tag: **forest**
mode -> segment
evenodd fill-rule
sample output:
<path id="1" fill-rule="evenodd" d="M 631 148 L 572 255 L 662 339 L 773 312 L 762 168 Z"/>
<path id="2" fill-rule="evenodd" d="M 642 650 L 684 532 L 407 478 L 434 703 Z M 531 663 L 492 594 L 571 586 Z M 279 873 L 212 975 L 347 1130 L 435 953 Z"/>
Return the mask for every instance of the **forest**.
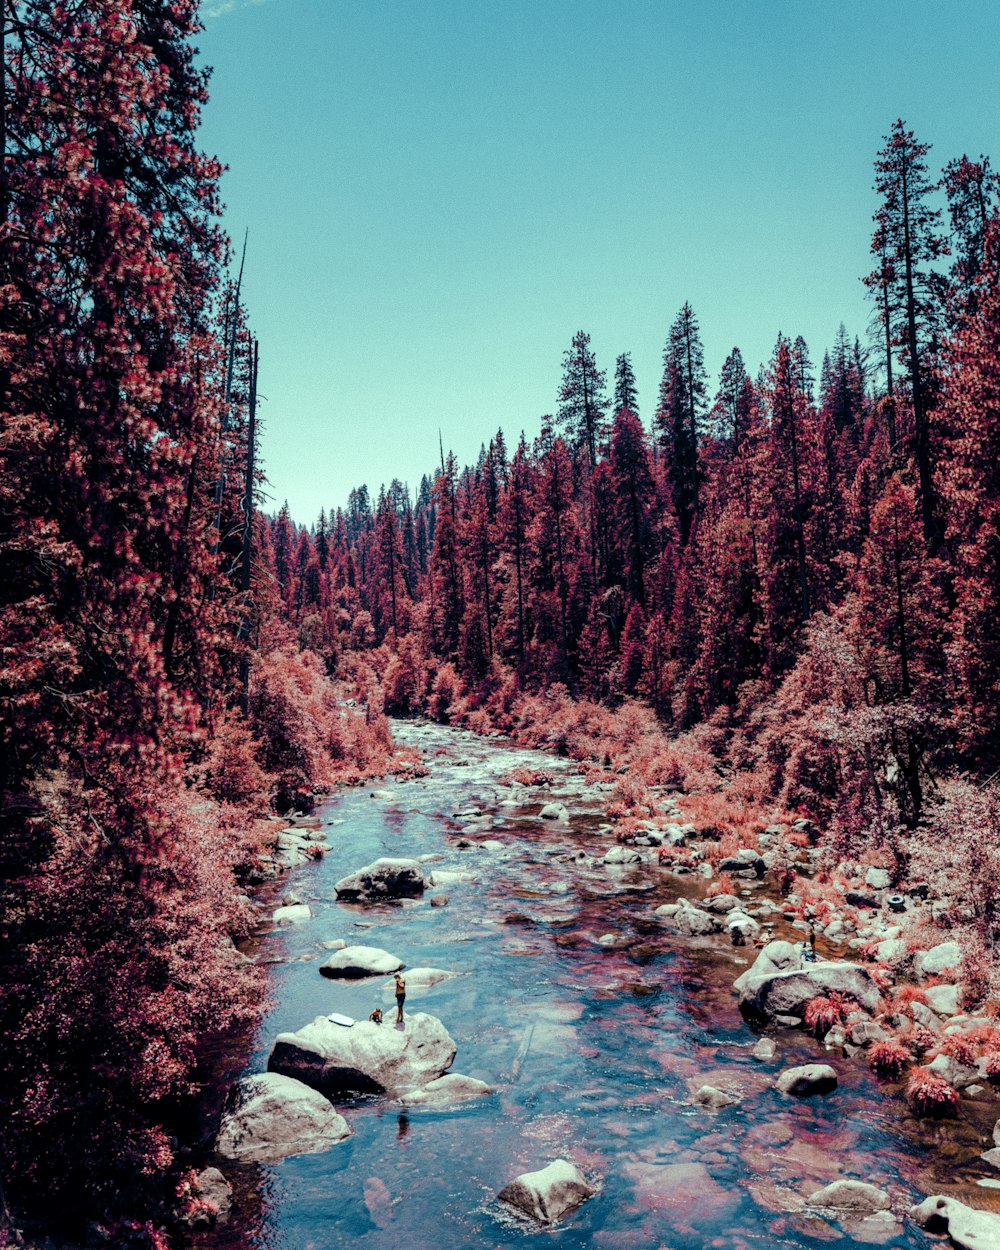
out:
<path id="1" fill-rule="evenodd" d="M 393 745 L 388 717 L 424 716 L 571 756 L 594 778 L 612 779 L 622 829 L 648 815 L 651 786 L 692 793 L 732 839 L 759 813 L 779 811 L 812 821 L 835 856 L 886 868 L 895 887 L 945 880 L 967 993 L 980 1004 L 1000 995 L 1000 788 L 1000 180 L 985 155 L 932 162 L 928 143 L 896 120 L 875 157 L 869 328 L 817 350 L 789 329 L 758 369 L 734 345 L 717 380 L 708 378 L 696 310 L 684 302 L 666 336 L 659 394 L 640 397 L 628 353 L 602 369 L 582 329 L 553 368 L 554 411 L 512 448 L 498 431 L 468 467 L 445 451 L 414 494 L 396 479 L 372 496 L 364 485 L 314 521 L 265 511 L 258 376 L 268 365 L 241 292 L 239 254 L 219 225 L 219 162 L 200 153 L 197 130 L 208 87 L 192 48 L 199 26 L 196 0 L 30 0 L 4 4 L 0 211 L 0 1105 L 0 1237 L 62 1209 L 71 1232 L 118 1246 L 166 1246 L 204 1038 L 253 1024 L 266 997 L 263 973 L 236 948 L 256 923 L 247 890 L 261 881 L 276 814 L 307 810 L 332 787 L 419 766 Z"/>

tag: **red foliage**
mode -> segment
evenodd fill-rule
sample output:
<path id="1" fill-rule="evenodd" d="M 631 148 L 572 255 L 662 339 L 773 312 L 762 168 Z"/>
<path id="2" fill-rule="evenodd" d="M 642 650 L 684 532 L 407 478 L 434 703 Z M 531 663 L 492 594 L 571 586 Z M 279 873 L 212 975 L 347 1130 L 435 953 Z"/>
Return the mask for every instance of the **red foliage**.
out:
<path id="1" fill-rule="evenodd" d="M 950 1084 L 937 1074 L 924 1067 L 916 1067 L 911 1072 L 907 1082 L 906 1095 L 911 1106 L 918 1116 L 929 1117 L 938 1117 L 949 1116 L 955 1113 L 959 1099 L 958 1093 Z"/>
<path id="2" fill-rule="evenodd" d="M 868 1064 L 878 1075 L 894 1080 L 898 1079 L 907 1063 L 912 1060 L 912 1053 L 905 1044 L 892 1038 L 873 1042 L 868 1051 Z"/>
<path id="3" fill-rule="evenodd" d="M 814 1031 L 818 1037 L 822 1037 L 835 1025 L 843 1022 L 856 1005 L 851 996 L 832 990 L 829 994 L 813 997 L 806 1005 L 803 1019 L 806 1025 Z"/>

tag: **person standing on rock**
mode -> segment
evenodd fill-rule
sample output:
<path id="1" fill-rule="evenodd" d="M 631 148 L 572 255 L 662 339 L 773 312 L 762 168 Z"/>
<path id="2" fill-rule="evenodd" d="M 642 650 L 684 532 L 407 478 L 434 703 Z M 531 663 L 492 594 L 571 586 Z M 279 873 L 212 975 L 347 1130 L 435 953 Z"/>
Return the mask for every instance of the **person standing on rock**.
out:
<path id="1" fill-rule="evenodd" d="M 395 993 L 397 1008 L 397 1015 L 396 1024 L 400 1026 L 403 1022 L 403 1008 L 405 1000 L 405 981 L 401 974 L 397 972 L 394 976 L 395 978 Z"/>

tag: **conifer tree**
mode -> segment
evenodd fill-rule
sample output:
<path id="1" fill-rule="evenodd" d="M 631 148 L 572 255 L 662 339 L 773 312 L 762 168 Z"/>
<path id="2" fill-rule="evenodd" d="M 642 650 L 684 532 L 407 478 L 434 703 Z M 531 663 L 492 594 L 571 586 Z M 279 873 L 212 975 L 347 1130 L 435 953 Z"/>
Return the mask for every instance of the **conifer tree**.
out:
<path id="1" fill-rule="evenodd" d="M 626 408 L 636 416 L 639 416 L 637 387 L 630 353 L 623 353 L 616 358 L 614 392 L 612 410 L 615 414 Z"/>
<path id="2" fill-rule="evenodd" d="M 895 122 L 875 162 L 875 189 L 881 198 L 872 246 L 880 266 L 867 278 L 872 289 L 882 289 L 887 333 L 907 367 L 914 420 L 914 453 L 925 539 L 930 543 L 936 531 L 928 421 L 930 373 L 942 316 L 943 282 L 934 264 L 948 250 L 939 229 L 940 210 L 933 207 L 929 199 L 936 186 L 929 178 L 926 161 L 929 145 L 918 142 L 901 119 Z"/>
<path id="3" fill-rule="evenodd" d="M 595 468 L 605 445 L 608 400 L 605 395 L 606 374 L 597 368 L 596 359 L 590 348 L 590 336 L 581 329 L 573 338 L 570 348 L 564 353 L 562 381 L 559 392 L 558 421 L 574 449 L 584 448 L 591 471 Z"/>

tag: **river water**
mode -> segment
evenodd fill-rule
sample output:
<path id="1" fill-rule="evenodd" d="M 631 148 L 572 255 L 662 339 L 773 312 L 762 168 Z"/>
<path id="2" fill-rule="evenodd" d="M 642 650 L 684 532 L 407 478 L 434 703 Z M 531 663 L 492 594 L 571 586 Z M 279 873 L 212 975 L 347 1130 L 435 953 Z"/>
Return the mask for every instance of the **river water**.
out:
<path id="1" fill-rule="evenodd" d="M 227 1076 L 264 1069 L 273 1038 L 334 1010 L 364 1019 L 376 1004 L 392 1015 L 392 996 L 381 980 L 351 983 L 326 980 L 318 972 L 329 939 L 383 947 L 412 967 L 434 966 L 457 974 L 423 995 L 410 993 L 406 1008 L 439 1016 L 459 1046 L 453 1070 L 488 1081 L 497 1094 L 454 1109 L 403 1111 L 388 1098 L 368 1098 L 337 1105 L 353 1128 L 353 1137 L 322 1154 L 297 1156 L 273 1165 L 226 1166 L 236 1192 L 231 1223 L 191 1242 L 211 1250 L 329 1250 L 393 1246 L 408 1250 L 467 1250 L 501 1246 L 616 1247 L 685 1250 L 857 1245 L 861 1239 L 898 1247 L 927 1246 L 930 1240 L 907 1221 L 851 1229 L 805 1211 L 803 1198 L 840 1176 L 868 1180 L 888 1190 L 898 1212 L 929 1191 L 928 1174 L 954 1136 L 917 1135 L 896 1090 L 881 1087 L 860 1063 L 835 1058 L 841 1086 L 829 1097 L 792 1101 L 772 1088 L 776 1072 L 795 1063 L 830 1060 L 817 1043 L 796 1032 L 777 1032 L 778 1059 L 761 1065 L 749 1054 L 758 1037 L 741 1021 L 730 984 L 756 952 L 728 947 L 722 938 L 683 939 L 666 934 L 651 914 L 657 905 L 693 888 L 656 867 L 591 869 L 568 859 L 581 849 L 598 855 L 609 843 L 598 831 L 605 794 L 587 791 L 570 763 L 446 727 L 404 722 L 393 727 L 397 741 L 423 751 L 429 776 L 343 792 L 319 810 L 332 846 L 324 858 L 284 879 L 308 897 L 313 919 L 263 933 L 255 956 L 270 963 L 273 1002 L 251 1053 L 235 1057 Z M 426 899 L 364 908 L 337 903 L 333 885 L 342 875 L 380 856 L 441 855 L 427 869 L 472 871 L 476 881 L 444 886 L 450 905 L 433 909 Z M 510 1178 L 563 1156 L 600 1181 L 601 1192 L 553 1230 L 539 1230 L 504 1213 L 493 1199 Z M 519 765 L 544 769 L 555 778 L 552 787 L 522 792 L 520 804 L 499 780 Z M 691 1107 L 690 1096 L 704 1082 L 740 1092 L 742 1103 L 714 1113 Z M 569 827 L 538 820 L 540 804 L 562 796 L 573 814 Z M 492 829 L 454 819 L 473 806 L 493 814 Z M 499 839 L 504 849 L 482 849 L 484 839 Z M 615 948 L 597 943 L 606 933 L 616 936 Z"/>

